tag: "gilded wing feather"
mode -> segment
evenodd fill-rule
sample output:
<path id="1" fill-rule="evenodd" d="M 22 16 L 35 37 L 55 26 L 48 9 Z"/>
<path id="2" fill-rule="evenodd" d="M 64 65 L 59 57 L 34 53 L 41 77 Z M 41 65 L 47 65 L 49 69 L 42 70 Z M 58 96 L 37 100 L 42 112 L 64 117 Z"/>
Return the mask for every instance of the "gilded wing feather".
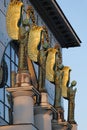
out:
<path id="1" fill-rule="evenodd" d="M 6 16 L 6 20 L 7 32 L 10 38 L 11 37 L 13 39 L 18 40 L 18 36 L 19 30 L 18 23 L 21 16 L 21 8 L 23 5 L 23 3 L 19 1 L 16 3 L 14 3 L 10 2 L 10 3 L 7 10 Z"/>
<path id="2" fill-rule="evenodd" d="M 38 46 L 40 42 L 41 38 L 41 33 L 43 29 L 43 27 L 41 27 L 34 25 L 36 26 L 32 26 L 32 27 L 29 34 L 28 43 L 28 55 L 32 61 L 33 61 L 37 62 L 38 50 Z"/>
<path id="3" fill-rule="evenodd" d="M 49 81 L 54 82 L 54 68 L 53 70 L 55 63 L 55 56 L 57 52 L 57 50 L 53 48 L 49 48 L 48 50 L 48 54 L 46 64 L 46 77 Z"/>
<path id="4" fill-rule="evenodd" d="M 67 91 L 68 85 L 70 78 L 70 71 L 71 71 L 70 67 L 66 66 L 65 65 L 62 71 L 64 72 L 62 82 L 62 96 L 66 98 L 67 98 Z"/>

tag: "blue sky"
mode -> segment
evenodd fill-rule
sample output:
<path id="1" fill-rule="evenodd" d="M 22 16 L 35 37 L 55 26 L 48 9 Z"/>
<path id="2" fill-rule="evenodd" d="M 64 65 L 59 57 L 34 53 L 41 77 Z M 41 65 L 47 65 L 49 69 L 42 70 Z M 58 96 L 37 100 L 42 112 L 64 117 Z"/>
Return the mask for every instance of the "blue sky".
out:
<path id="1" fill-rule="evenodd" d="M 71 81 L 74 80 L 78 81 L 77 82 L 77 86 L 76 84 L 77 90 L 76 96 L 75 103 L 76 101 L 75 110 L 75 118 L 77 122 L 78 126 L 78 130 L 82 130 L 86 129 L 87 119 L 87 86 L 87 58 L 86 60 L 87 52 L 87 19 L 87 0 L 57 0 L 57 1 L 64 13 L 67 18 L 71 24 L 77 34 L 81 40 L 82 41 L 81 46 L 81 47 L 70 48 L 68 49 L 63 49 L 63 64 L 66 65 L 70 66 L 72 70 L 71 73 Z"/>

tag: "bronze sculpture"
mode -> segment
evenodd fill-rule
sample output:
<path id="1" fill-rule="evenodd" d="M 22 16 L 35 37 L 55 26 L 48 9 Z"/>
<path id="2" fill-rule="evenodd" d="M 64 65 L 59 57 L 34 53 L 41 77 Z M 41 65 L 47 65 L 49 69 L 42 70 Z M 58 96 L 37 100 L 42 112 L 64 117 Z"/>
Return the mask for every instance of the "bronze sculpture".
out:
<path id="1" fill-rule="evenodd" d="M 55 90 L 55 99 L 54 104 L 55 108 L 61 107 L 61 102 L 62 90 L 62 86 L 61 85 L 63 76 L 63 72 L 61 71 L 63 67 L 64 66 L 57 66 L 55 70 L 54 76 Z"/>
<path id="2" fill-rule="evenodd" d="M 38 88 L 40 92 L 46 92 L 45 84 L 46 76 L 46 63 L 48 52 L 49 44 L 49 40 L 47 28 L 44 26 L 43 25 L 43 30 L 41 34 L 40 49 L 38 53 L 38 60 L 37 60 L 39 65 L 38 68 L 39 66 L 38 71 Z"/>
<path id="3" fill-rule="evenodd" d="M 62 60 L 62 56 L 60 48 L 60 45 L 58 44 L 56 44 L 55 47 L 58 51 L 56 54 L 55 59 L 54 74 L 54 78 L 55 90 L 55 99 L 54 104 L 55 108 L 61 107 L 61 103 L 62 89 L 62 85 L 61 87 L 62 83 L 63 73 L 62 68 L 63 70 Z"/>
<path id="4" fill-rule="evenodd" d="M 28 40 L 29 36 L 30 26 L 35 25 L 35 21 L 34 12 L 33 8 L 30 6 L 29 5 L 26 11 L 24 8 L 24 6 L 22 2 L 20 1 L 22 0 L 11 0 L 8 7 L 6 15 L 6 22 L 8 35 L 14 40 L 17 40 L 18 44 L 19 42 L 19 47 L 18 58 L 19 56 L 18 70 L 19 72 L 23 72 L 27 70 L 28 70 L 30 74 L 31 72 L 31 77 L 32 83 L 34 83 L 34 85 L 35 87 L 37 83 L 36 82 L 36 78 L 34 72 L 35 74 L 32 62 L 29 58 L 28 55 Z M 29 21 L 31 18 L 32 22 L 30 25 Z M 25 14 L 25 18 L 23 17 Z M 35 81 L 33 82 L 33 78 Z"/>
<path id="5" fill-rule="evenodd" d="M 75 99 L 76 89 L 77 91 L 76 87 L 74 90 L 73 87 L 78 83 L 76 81 L 72 81 L 71 84 L 70 88 L 69 86 L 68 89 L 68 121 L 72 124 L 76 124 L 74 117 L 75 105 Z"/>
<path id="6" fill-rule="evenodd" d="M 30 6 L 28 6 L 26 13 L 26 18 L 23 20 L 21 17 L 21 26 L 19 28 L 18 40 L 19 42 L 19 55 L 20 53 L 19 58 L 19 65 L 18 63 L 19 66 L 17 67 L 23 70 L 27 70 L 28 68 L 28 62 L 27 64 L 28 61 L 26 60 L 29 60 L 28 55 L 28 50 L 27 45 L 28 47 L 28 41 L 30 29 L 30 25 L 29 21 L 30 17 L 32 19 L 32 23 L 35 24 L 35 20 L 33 10 L 34 9 Z"/>
<path id="7" fill-rule="evenodd" d="M 27 46 L 29 31 L 29 24 L 28 19 L 26 19 L 23 21 L 23 25 L 19 28 L 19 34 L 18 38 L 19 46 L 19 60 L 18 67 L 18 71 L 27 70 L 27 65 L 26 60 L 27 62 Z M 28 27 L 28 29 L 26 32 L 26 27 Z"/>
<path id="8" fill-rule="evenodd" d="M 63 72 L 64 74 L 63 70 L 64 66 L 62 64 L 62 59 L 61 48 L 59 44 L 57 43 L 54 48 L 52 48 L 50 49 L 51 53 L 50 57 L 49 58 L 51 62 L 52 60 L 52 64 L 51 68 L 52 72 L 48 71 L 48 75 L 49 73 L 48 78 L 49 80 L 50 78 L 50 81 L 54 83 L 55 87 L 55 93 L 54 102 L 54 106 L 57 112 L 58 113 L 54 112 L 53 115 L 53 119 L 59 121 L 57 122 L 61 122 L 64 121 L 64 117 L 63 112 L 64 112 L 61 104 L 62 90 L 62 86 Z M 54 57 L 51 56 L 55 55 L 54 56 Z"/>
<path id="9" fill-rule="evenodd" d="M 46 92 L 45 86 L 46 72 L 46 60 L 48 52 L 48 50 L 47 50 L 49 46 L 49 44 L 48 43 L 44 43 L 42 46 L 42 49 L 39 51 L 38 56 L 39 69 L 38 74 L 38 83 L 39 91 L 42 92 L 40 91 L 45 91 Z"/>
<path id="10" fill-rule="evenodd" d="M 46 87 L 45 86 L 45 77 L 46 79 L 45 73 L 45 69 L 46 71 L 45 66 L 47 65 L 45 65 L 47 54 L 47 50 L 49 45 L 49 41 L 47 33 L 48 33 L 46 27 L 42 26 L 33 25 L 30 30 L 28 42 L 28 57 L 30 57 L 30 59 L 38 64 L 38 88 L 36 88 L 40 91 L 42 91 L 42 88 Z"/>
<path id="11" fill-rule="evenodd" d="M 74 104 L 76 89 L 74 91 L 73 88 L 74 84 L 72 83 L 70 87 L 68 87 L 69 79 L 70 68 L 62 65 L 62 54 L 60 48 L 61 48 L 59 44 L 56 44 L 54 48 L 49 48 L 49 44 L 48 35 L 45 28 L 42 26 L 37 26 L 35 23 L 35 19 L 33 10 L 31 6 L 28 7 L 27 11 L 24 10 L 26 14 L 26 19 L 22 21 L 22 19 L 21 17 L 23 9 L 22 10 L 23 4 L 23 3 L 18 0 L 11 0 L 11 5 L 10 3 L 9 9 L 7 15 L 7 25 L 8 33 L 12 39 L 18 40 L 19 44 L 19 57 L 18 70 L 19 72 L 23 72 L 27 70 L 29 70 L 31 75 L 32 84 L 41 92 L 46 92 L 45 85 L 45 79 L 47 78 L 49 81 L 54 83 L 55 85 L 55 97 L 54 106 L 58 111 L 59 118 L 61 118 L 62 112 L 63 113 L 61 109 L 61 96 L 68 99 L 69 104 L 68 113 L 68 121 L 72 123 L 75 122 L 74 119 Z M 34 70 L 32 63 L 32 61 L 37 62 L 38 62 L 38 85 L 37 82 Z M 12 24 L 13 20 L 12 18 L 16 18 L 16 21 L 13 23 L 16 23 L 14 27 L 13 25 L 15 24 Z M 14 17 L 10 16 L 12 15 L 10 10 L 11 8 L 13 13 L 14 11 Z M 15 16 L 15 9 L 13 6 L 14 4 L 18 12 L 17 11 Z M 31 17 L 32 21 L 33 24 L 31 24 L 30 25 L 29 20 Z M 67 70 L 67 74 L 64 74 L 66 70 Z M 46 40 L 44 40 L 44 35 L 45 37 Z M 9 23 L 9 19 L 11 20 Z M 16 29 L 15 31 L 13 30 Z M 44 33 L 45 35 L 42 34 Z"/>

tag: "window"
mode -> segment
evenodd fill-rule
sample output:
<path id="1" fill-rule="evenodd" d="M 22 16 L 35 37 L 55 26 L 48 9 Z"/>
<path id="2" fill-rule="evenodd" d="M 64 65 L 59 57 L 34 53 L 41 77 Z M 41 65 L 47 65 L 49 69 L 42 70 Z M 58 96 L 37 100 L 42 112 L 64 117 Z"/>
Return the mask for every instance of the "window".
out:
<path id="1" fill-rule="evenodd" d="M 17 72 L 18 60 L 17 52 L 18 48 L 18 46 L 16 42 L 15 41 L 11 41 L 7 47 L 3 57 L 2 63 L 2 67 L 4 71 L 3 72 L 3 80 L 1 84 L 0 85 L 0 117 L 1 117 L 7 122 L 11 124 L 12 122 L 11 123 L 12 119 L 12 101 L 11 96 L 6 90 L 7 87 L 11 87 L 11 72 L 13 71 Z"/>

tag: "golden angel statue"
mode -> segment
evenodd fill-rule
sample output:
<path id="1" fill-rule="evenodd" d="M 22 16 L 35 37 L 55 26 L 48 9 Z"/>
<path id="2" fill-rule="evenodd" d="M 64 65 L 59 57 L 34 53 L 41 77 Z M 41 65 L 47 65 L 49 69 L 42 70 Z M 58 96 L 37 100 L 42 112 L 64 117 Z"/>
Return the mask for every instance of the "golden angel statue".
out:
<path id="1" fill-rule="evenodd" d="M 19 60 L 18 67 L 18 71 L 26 71 L 28 68 L 31 75 L 32 83 L 34 79 L 36 81 L 34 70 L 34 68 L 32 62 L 28 56 L 28 41 L 29 35 L 30 25 L 29 21 L 30 19 L 32 20 L 32 24 L 31 25 L 35 24 L 35 20 L 33 8 L 30 6 L 28 6 L 27 10 L 25 10 L 24 5 L 21 1 L 22 0 L 10 0 L 10 3 L 9 3 L 6 15 L 6 20 L 7 32 L 10 38 L 11 36 L 11 39 L 16 40 L 19 44 L 19 50 L 18 54 Z M 25 14 L 26 17 L 24 18 L 23 16 L 25 12 L 26 16 Z M 34 82 L 35 86 L 37 85 Z"/>

